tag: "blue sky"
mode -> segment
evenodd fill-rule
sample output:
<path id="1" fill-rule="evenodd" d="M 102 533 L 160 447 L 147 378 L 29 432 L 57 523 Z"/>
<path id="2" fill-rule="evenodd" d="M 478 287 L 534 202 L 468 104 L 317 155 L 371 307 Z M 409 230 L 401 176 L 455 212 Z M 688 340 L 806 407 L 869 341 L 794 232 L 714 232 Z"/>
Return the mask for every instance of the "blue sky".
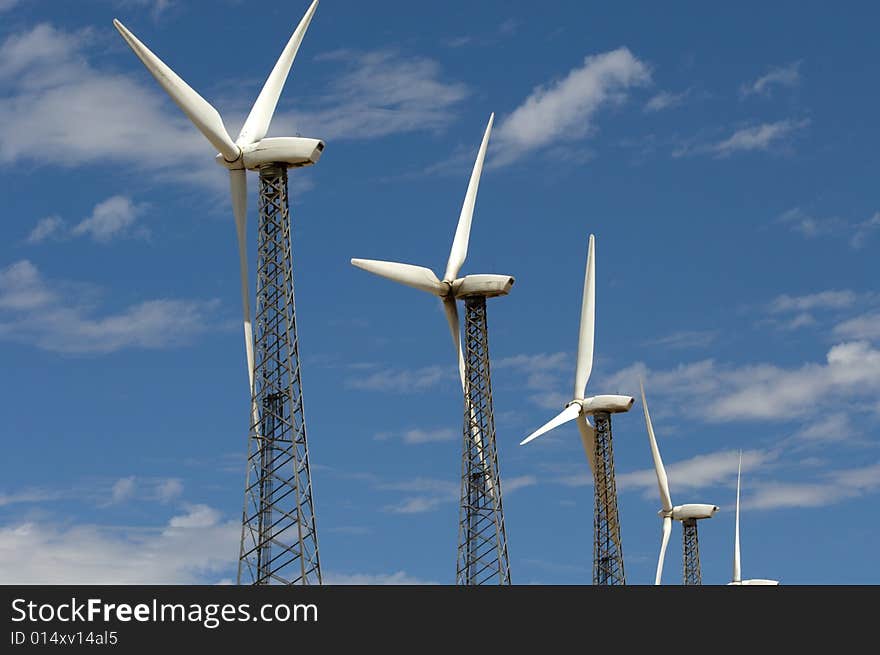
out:
<path id="1" fill-rule="evenodd" d="M 443 269 L 480 136 L 491 111 L 496 118 L 463 273 L 508 273 L 518 279 L 509 297 L 489 301 L 494 394 L 513 582 L 590 583 L 593 498 L 586 461 L 572 424 L 521 449 L 519 440 L 561 409 L 570 394 L 587 237 L 597 234 L 597 359 L 589 391 L 636 394 L 642 374 L 675 503 L 711 502 L 723 510 L 700 527 L 704 582 L 730 580 L 737 449 L 744 450 L 743 577 L 773 577 L 787 583 L 880 583 L 876 559 L 880 481 L 880 296 L 877 289 L 880 212 L 875 183 L 880 96 L 864 84 L 870 62 L 880 59 L 875 9 L 866 3 L 838 13 L 813 2 L 712 7 L 681 3 L 674 12 L 651 3 L 618 3 L 613 9 L 566 2 L 409 3 L 325 0 L 317 10 L 281 99 L 269 136 L 301 134 L 326 139 L 326 152 L 315 168 L 292 172 L 296 293 L 319 540 L 325 577 L 334 582 L 452 582 L 454 578 L 462 401 L 443 313 L 435 299 L 351 268 L 350 257 L 382 258 Z M 116 16 L 219 110 L 234 135 L 307 3 L 186 3 L 169 0 L 97 0 L 70 5 L 38 0 L 0 0 L 0 191 L 0 343 L 4 456 L 0 481 L 0 582 L 217 582 L 235 579 L 249 401 L 239 321 L 238 263 L 225 172 L 212 161 L 214 152 L 163 93 L 111 27 Z M 651 583 L 660 538 L 659 500 L 639 404 L 613 423 L 626 569 L 630 583 Z M 663 580 L 680 581 L 681 529 L 675 526 Z"/>

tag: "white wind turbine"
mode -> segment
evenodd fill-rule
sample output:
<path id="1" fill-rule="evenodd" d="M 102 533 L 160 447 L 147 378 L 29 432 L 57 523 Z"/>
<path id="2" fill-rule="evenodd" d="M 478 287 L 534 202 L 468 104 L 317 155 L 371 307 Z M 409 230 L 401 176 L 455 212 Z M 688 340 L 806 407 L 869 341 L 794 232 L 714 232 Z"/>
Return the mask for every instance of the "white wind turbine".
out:
<path id="1" fill-rule="evenodd" d="M 577 420 L 582 443 L 593 475 L 595 504 L 593 582 L 602 585 L 625 584 L 618 505 L 614 470 L 610 414 L 627 412 L 635 401 L 631 396 L 613 395 L 601 395 L 585 397 L 586 387 L 592 371 L 595 333 L 595 236 L 590 234 L 582 302 L 573 398 L 559 414 L 524 439 L 520 445 L 526 444 L 549 431 L 571 420 Z M 594 418 L 595 428 L 587 420 L 588 414 Z"/>
<path id="2" fill-rule="evenodd" d="M 215 160 L 229 170 L 233 212 L 235 219 L 239 253 L 244 332 L 251 397 L 254 397 L 254 349 L 248 283 L 248 263 L 246 247 L 247 195 L 246 170 L 258 170 L 262 165 L 280 163 L 293 167 L 309 166 L 318 162 L 325 145 L 320 139 L 297 137 L 265 138 L 291 66 L 317 7 L 319 0 L 314 0 L 291 36 L 265 83 L 236 140 L 232 140 L 218 111 L 163 62 L 118 20 L 114 19 L 114 26 L 154 78 L 197 128 L 219 152 Z M 252 418 L 256 426 L 257 420 L 256 407 L 252 404 Z"/>
<path id="3" fill-rule="evenodd" d="M 670 493 L 668 480 L 656 440 L 650 417 L 643 384 L 640 379 L 641 395 L 647 430 L 658 483 L 662 508 L 658 513 L 663 520 L 662 529 L 662 540 L 655 578 L 655 586 L 660 584 L 667 545 L 670 537 L 672 521 L 677 520 L 682 522 L 685 544 L 688 540 L 688 530 L 692 529 L 693 544 L 697 544 L 697 526 L 696 521 L 712 517 L 719 510 L 718 506 L 707 504 L 690 504 L 673 506 Z M 690 559 L 685 556 L 685 581 L 702 578 L 699 568 L 698 548 L 694 571 L 689 571 Z"/>
<path id="4" fill-rule="evenodd" d="M 741 580 L 741 573 L 740 548 L 740 493 L 742 454 L 740 451 L 738 471 L 735 527 L 735 541 L 733 571 L 733 580 L 728 585 L 744 585 L 759 586 L 778 585 L 779 581 L 767 579 L 753 579 Z"/>
<path id="5" fill-rule="evenodd" d="M 470 231 L 478 188 L 494 119 L 494 112 L 489 119 L 471 176 L 462 208 L 443 279 L 439 279 L 432 270 L 425 267 L 402 263 L 355 258 L 350 261 L 354 266 L 388 279 L 432 294 L 441 299 L 456 352 L 462 388 L 466 386 L 464 363 L 461 346 L 461 330 L 456 299 L 476 294 L 488 297 L 506 295 L 514 283 L 514 277 L 507 275 L 481 274 L 458 277 L 467 255 Z"/>

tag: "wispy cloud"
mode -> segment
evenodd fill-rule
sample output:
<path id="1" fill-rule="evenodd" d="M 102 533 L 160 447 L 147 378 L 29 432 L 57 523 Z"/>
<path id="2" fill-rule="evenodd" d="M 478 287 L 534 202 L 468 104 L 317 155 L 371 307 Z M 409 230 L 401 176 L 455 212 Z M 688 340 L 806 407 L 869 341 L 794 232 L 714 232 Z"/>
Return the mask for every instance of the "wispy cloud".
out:
<path id="1" fill-rule="evenodd" d="M 651 388 L 668 397 L 688 397 L 691 403 L 697 403 L 703 409 L 694 417 L 715 422 L 751 421 L 807 421 L 816 415 L 820 408 L 832 403 L 858 411 L 860 400 L 873 399 L 880 388 L 880 351 L 864 340 L 838 343 L 829 349 L 824 362 L 809 362 L 797 367 L 787 368 L 768 363 L 744 364 L 719 364 L 712 360 L 689 363 L 664 371 L 651 371 L 642 363 L 635 364 L 613 375 L 606 383 L 631 393 L 637 392 L 639 375 L 644 377 Z"/>
<path id="2" fill-rule="evenodd" d="M 800 312 L 814 310 L 848 308 L 855 304 L 858 297 L 854 291 L 848 290 L 827 290 L 820 292 L 796 296 L 784 294 L 778 296 L 771 301 L 768 308 L 771 313 L 778 313 Z"/>
<path id="3" fill-rule="evenodd" d="M 294 133 L 313 134 L 326 139 L 346 139 L 353 140 L 379 138 L 392 134 L 442 129 L 453 120 L 457 106 L 469 93 L 467 87 L 461 83 L 444 80 L 440 65 L 432 59 L 389 51 L 359 51 L 341 50 L 323 54 L 319 59 L 342 66 L 343 70 L 330 80 L 328 91 L 303 108 L 290 113 L 280 112 L 272 124 L 272 134 Z"/>
<path id="4" fill-rule="evenodd" d="M 661 91 L 650 98 L 643 108 L 645 112 L 650 113 L 657 112 L 676 107 L 682 105 L 690 93 L 690 89 L 678 93 L 674 93 L 666 91 Z"/>
<path id="5" fill-rule="evenodd" d="M 833 334 L 837 337 L 850 340 L 880 340 L 880 312 L 869 312 L 849 319 L 840 323 L 833 328 Z"/>
<path id="6" fill-rule="evenodd" d="M 645 341 L 645 345 L 662 346 L 671 349 L 680 349 L 684 350 L 705 348 L 714 343 L 718 336 L 718 332 L 714 330 L 682 330 L 657 338 Z"/>
<path id="7" fill-rule="evenodd" d="M 374 438 L 381 441 L 388 440 L 399 440 L 406 444 L 420 444 L 453 441 L 462 437 L 460 432 L 449 428 L 443 428 L 427 429 L 416 428 L 397 433 L 393 432 L 381 432 L 376 434 Z"/>
<path id="8" fill-rule="evenodd" d="M 27 242 L 33 244 L 40 243 L 50 240 L 60 240 L 82 236 L 86 236 L 97 242 L 105 244 L 120 238 L 129 237 L 147 237 L 150 231 L 145 227 L 136 225 L 136 221 L 145 211 L 147 205 L 134 203 L 130 197 L 122 195 L 114 195 L 97 204 L 90 215 L 77 224 L 71 227 L 60 217 L 55 215 L 40 219 L 27 238 Z"/>
<path id="9" fill-rule="evenodd" d="M 744 97 L 755 94 L 762 95 L 770 95 L 775 87 L 793 87 L 798 86 L 801 80 L 800 69 L 801 61 L 796 61 L 784 66 L 773 68 L 764 75 L 752 82 L 742 85 L 740 89 L 740 94 Z"/>
<path id="10" fill-rule="evenodd" d="M 785 140 L 793 134 L 809 125 L 809 119 L 796 120 L 785 120 L 772 123 L 765 123 L 739 129 L 727 138 L 711 146 L 710 149 L 720 157 L 726 157 L 738 152 L 765 151 Z"/>
<path id="11" fill-rule="evenodd" d="M 431 511 L 443 504 L 454 502 L 459 498 L 460 487 L 458 482 L 420 477 L 412 480 L 398 482 L 382 483 L 377 488 L 391 491 L 404 492 L 404 497 L 398 502 L 385 506 L 385 511 L 401 514 L 413 514 Z"/>
<path id="12" fill-rule="evenodd" d="M 821 475 L 818 480 L 811 482 L 770 482 L 757 484 L 754 493 L 744 499 L 744 506 L 762 509 L 773 509 L 797 507 L 826 507 L 845 500 L 860 497 L 880 490 L 880 462 L 862 467 L 830 471 Z"/>
<path id="13" fill-rule="evenodd" d="M 664 462 L 675 503 L 696 502 L 713 502 L 715 501 L 682 498 L 682 493 L 716 486 L 736 478 L 739 462 L 739 450 L 725 450 L 695 456 L 686 460 L 670 463 Z M 657 494 L 657 481 L 655 469 L 651 468 L 638 471 L 617 474 L 617 487 L 622 491 L 643 490 L 653 494 Z M 754 470 L 776 459 L 779 454 L 762 450 L 748 450 L 742 452 L 743 470 Z"/>
<path id="14" fill-rule="evenodd" d="M 856 250 L 863 248 L 876 234 L 880 234 L 880 212 L 876 212 L 870 217 L 864 220 L 849 220 L 836 216 L 815 216 L 797 207 L 786 211 L 777 218 L 775 222 L 788 226 L 793 231 L 806 238 L 814 238 L 827 235 L 848 238 L 849 246 Z"/>
<path id="15" fill-rule="evenodd" d="M 437 582 L 416 577 L 406 573 L 405 571 L 398 571 L 390 574 L 380 573 L 341 573 L 330 571 L 323 576 L 323 583 L 330 585 L 434 585 L 438 584 Z"/>
<path id="16" fill-rule="evenodd" d="M 111 494 L 108 502 L 111 504 L 118 504 L 126 501 L 132 498 L 135 492 L 135 476 L 128 476 L 128 477 L 118 479 L 111 488 Z"/>
<path id="17" fill-rule="evenodd" d="M 345 384 L 348 388 L 366 391 L 388 392 L 404 394 L 422 392 L 436 386 L 442 382 L 452 378 L 454 372 L 452 367 L 444 367 L 435 365 L 414 369 L 385 369 L 349 377 L 345 380 Z"/>
<path id="18" fill-rule="evenodd" d="M 550 84 L 536 87 L 521 105 L 499 123 L 494 135 L 493 162 L 496 166 L 509 164 L 534 151 L 549 146 L 561 147 L 565 144 L 586 137 L 595 129 L 594 120 L 598 111 L 604 107 L 624 102 L 630 89 L 648 84 L 650 80 L 650 68 L 623 47 L 612 51 L 586 57 L 582 65 L 571 70 L 565 77 Z"/>
<path id="19" fill-rule="evenodd" d="M 22 260 L 0 269 L 0 339 L 29 343 L 45 350 L 70 353 L 110 353 L 126 348 L 159 349 L 183 345 L 196 335 L 217 324 L 216 318 L 217 302 L 161 299 L 144 301 L 114 313 L 98 315 L 87 294 L 70 292 L 75 285 L 47 280 L 29 260 Z"/>

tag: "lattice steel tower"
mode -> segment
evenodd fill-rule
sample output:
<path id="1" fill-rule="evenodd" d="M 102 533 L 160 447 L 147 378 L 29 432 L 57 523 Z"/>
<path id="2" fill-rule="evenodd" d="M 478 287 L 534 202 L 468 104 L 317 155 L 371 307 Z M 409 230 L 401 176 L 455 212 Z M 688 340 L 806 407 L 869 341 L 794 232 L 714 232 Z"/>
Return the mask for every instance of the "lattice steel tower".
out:
<path id="1" fill-rule="evenodd" d="M 594 523 L 594 548 L 593 585 L 625 585 L 625 575 L 621 539 L 612 442 L 611 419 L 610 412 L 594 412 L 593 417 L 595 425 L 595 445 L 594 498 L 595 502 Z"/>
<path id="2" fill-rule="evenodd" d="M 164 90 L 218 152 L 214 160 L 228 170 L 238 243 L 243 317 L 243 333 L 246 349 L 251 409 L 248 463 L 238 576 L 239 583 L 321 583 L 302 397 L 293 288 L 286 168 L 317 164 L 325 145 L 321 140 L 297 136 L 265 138 L 290 69 L 319 2 L 313 0 L 273 67 L 237 138 L 233 142 L 218 111 L 154 54 L 116 19 L 113 25 Z M 248 170 L 260 172 L 260 215 L 258 227 L 257 339 L 255 356 L 250 304 L 246 235 Z M 242 51 L 249 55 L 254 48 L 244 38 Z"/>
<path id="3" fill-rule="evenodd" d="M 456 583 L 461 585 L 510 584 L 510 572 L 495 432 L 490 369 L 486 307 L 486 295 L 473 295 L 465 298 L 465 386 L 460 514 Z"/>
<path id="4" fill-rule="evenodd" d="M 254 404 L 259 414 L 250 431 L 247 474 L 238 577 L 239 584 L 321 584 L 321 573 L 315 522 L 303 402 L 294 295 L 286 164 L 270 164 L 260 168 L 257 282 L 255 387 Z"/>
<path id="5" fill-rule="evenodd" d="M 702 585 L 700 559 L 696 519 L 687 519 L 682 522 L 683 532 L 683 577 L 684 585 Z"/>

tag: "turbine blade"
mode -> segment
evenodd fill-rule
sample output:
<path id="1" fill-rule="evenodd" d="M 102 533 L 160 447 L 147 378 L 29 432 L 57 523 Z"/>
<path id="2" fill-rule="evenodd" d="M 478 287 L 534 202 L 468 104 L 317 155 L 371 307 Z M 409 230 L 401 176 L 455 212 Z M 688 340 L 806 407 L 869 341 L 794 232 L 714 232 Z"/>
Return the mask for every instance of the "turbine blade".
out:
<path id="1" fill-rule="evenodd" d="M 672 521 L 671 517 L 664 517 L 662 528 L 662 537 L 661 546 L 655 578 L 655 585 L 660 585 L 665 557 L 665 555 L 671 531 Z"/>
<path id="2" fill-rule="evenodd" d="M 456 299 L 450 295 L 442 299 L 443 306 L 454 344 L 458 365 L 461 383 L 463 391 L 465 391 L 465 373 L 464 360 L 461 346 L 460 329 L 460 324 Z"/>
<path id="3" fill-rule="evenodd" d="M 592 472 L 595 476 L 595 455 L 596 453 L 595 430 L 589 423 L 583 414 L 578 414 L 577 423 L 580 433 L 582 443 Z"/>
<path id="4" fill-rule="evenodd" d="M 594 235 L 590 235 L 582 302 L 575 383 L 574 388 L 574 398 L 584 398 L 586 386 L 591 374 L 593 363 L 593 357 L 595 322 L 595 240 Z"/>
<path id="5" fill-rule="evenodd" d="M 561 425 L 578 417 L 582 408 L 577 404 L 573 404 L 568 406 L 559 414 L 520 442 L 520 445 L 524 445 L 551 430 Z"/>
<path id="6" fill-rule="evenodd" d="M 246 247 L 246 231 L 247 187 L 246 172 L 243 168 L 235 170 L 230 170 L 230 185 L 237 236 L 240 267 L 240 277 L 244 330 L 250 391 L 253 397 L 254 387 L 254 348 L 249 297 L 248 274 L 248 263 Z"/>
<path id="7" fill-rule="evenodd" d="M 352 265 L 374 274 L 399 283 L 434 294 L 439 297 L 446 296 L 449 290 L 448 286 L 443 284 L 430 269 L 423 267 L 408 264 L 376 260 L 358 259 L 351 259 Z"/>
<path id="8" fill-rule="evenodd" d="M 243 146 L 255 143 L 265 137 L 282 91 L 293 62 L 317 7 L 319 0 L 314 0 L 293 33 L 266 81 L 246 120 L 236 141 L 236 145 Z"/>
<path id="9" fill-rule="evenodd" d="M 489 119 L 471 176 L 452 245 L 444 277 L 448 282 L 456 279 L 467 255 L 470 231 L 477 193 L 488 144 L 494 120 L 494 112 Z"/>
<path id="10" fill-rule="evenodd" d="M 217 110 L 194 90 L 140 41 L 119 21 L 114 19 L 114 25 L 126 42 L 166 92 L 199 130 L 224 157 L 228 161 L 235 161 L 240 156 L 241 150 L 231 139 Z"/>
<path id="11" fill-rule="evenodd" d="M 742 453 L 740 450 L 737 483 L 737 490 L 735 520 L 735 541 L 733 571 L 733 582 L 737 583 L 741 582 L 740 536 L 740 498 Z"/>
<path id="12" fill-rule="evenodd" d="M 662 460 L 656 440 L 650 417 L 642 380 L 640 378 L 640 388 L 645 419 L 659 489 L 661 502 L 663 510 L 668 512 L 672 510 L 672 506 L 667 475 Z"/>

